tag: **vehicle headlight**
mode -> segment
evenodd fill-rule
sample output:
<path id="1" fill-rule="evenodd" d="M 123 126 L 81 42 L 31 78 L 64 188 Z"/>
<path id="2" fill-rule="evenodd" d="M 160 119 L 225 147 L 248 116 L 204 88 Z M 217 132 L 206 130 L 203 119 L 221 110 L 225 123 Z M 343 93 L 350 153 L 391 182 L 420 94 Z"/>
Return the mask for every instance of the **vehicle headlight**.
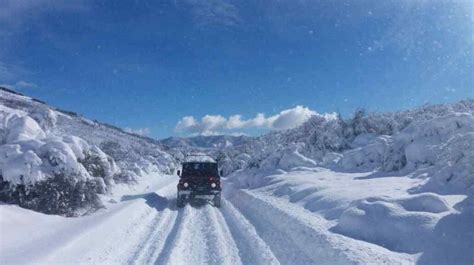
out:
<path id="1" fill-rule="evenodd" d="M 214 188 L 216 188 L 216 184 L 215 183 L 211 183 L 211 187 Z"/>
<path id="2" fill-rule="evenodd" d="M 187 188 L 189 185 L 187 182 L 184 182 L 183 185 L 183 187 Z"/>

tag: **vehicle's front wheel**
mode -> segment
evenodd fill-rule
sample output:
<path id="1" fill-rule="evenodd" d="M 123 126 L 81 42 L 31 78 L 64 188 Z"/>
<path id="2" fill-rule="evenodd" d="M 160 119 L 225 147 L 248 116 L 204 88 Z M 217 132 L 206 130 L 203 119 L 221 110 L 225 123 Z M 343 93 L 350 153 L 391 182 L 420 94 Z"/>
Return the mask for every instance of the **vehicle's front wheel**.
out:
<path id="1" fill-rule="evenodd" d="M 180 208 L 184 207 L 185 206 L 185 202 L 184 198 L 183 198 L 180 196 L 178 196 L 177 199 L 177 207 Z"/>
<path id="2" fill-rule="evenodd" d="M 221 195 L 219 194 L 217 195 L 215 195 L 213 199 L 213 203 L 215 207 L 220 208 L 221 206 Z"/>

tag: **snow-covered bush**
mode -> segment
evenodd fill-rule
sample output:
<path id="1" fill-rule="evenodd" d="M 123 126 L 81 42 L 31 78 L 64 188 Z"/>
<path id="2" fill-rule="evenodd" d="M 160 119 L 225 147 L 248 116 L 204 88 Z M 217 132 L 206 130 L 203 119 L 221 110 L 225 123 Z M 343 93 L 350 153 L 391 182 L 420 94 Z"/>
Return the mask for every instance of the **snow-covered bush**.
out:
<path id="1" fill-rule="evenodd" d="M 73 215 L 85 210 L 97 208 L 101 204 L 98 195 L 106 192 L 108 187 L 113 184 L 113 176 L 119 171 L 113 159 L 96 147 L 90 145 L 84 140 L 74 136 L 56 136 L 52 134 L 48 135 L 34 119 L 27 115 L 22 116 L 17 113 L 2 111 L 0 115 L 1 124 L 0 169 L 0 200 L 5 202 L 18 204 L 23 207 L 51 214 Z"/>
<path id="2" fill-rule="evenodd" d="M 379 168 L 384 171 L 397 171 L 402 169 L 406 172 L 415 172 L 414 176 L 429 178 L 424 187 L 419 187 L 419 190 L 434 191 L 438 192 L 445 191 L 467 193 L 472 193 L 474 189 L 474 141 L 474 115 L 466 113 L 452 113 L 425 121 L 413 123 L 398 133 L 392 136 L 379 136 L 365 145 L 345 152 L 339 164 L 345 169 L 372 170 Z"/>
<path id="3" fill-rule="evenodd" d="M 316 162 L 302 155 L 296 150 L 292 151 L 288 150 L 288 151 L 284 152 L 281 158 L 278 163 L 279 166 L 283 169 L 289 170 L 290 169 L 298 167 L 312 167 L 316 166 Z"/>
<path id="4" fill-rule="evenodd" d="M 385 155 L 390 144 L 390 137 L 386 136 L 379 136 L 368 143 L 362 144 L 358 141 L 354 141 L 358 145 L 362 145 L 362 147 L 358 147 L 343 153 L 343 155 L 339 163 L 344 169 L 350 170 L 352 169 L 365 170 L 369 171 L 381 166 L 384 161 Z"/>
<path id="5" fill-rule="evenodd" d="M 174 158 L 168 153 L 153 147 L 153 145 L 124 145 L 114 141 L 108 140 L 100 143 L 100 149 L 105 153 L 114 159 L 118 166 L 125 171 L 132 171 L 139 176 L 145 173 L 156 172 L 160 172 L 168 174 L 172 173 L 176 167 Z M 134 178 L 120 178 L 123 182 L 127 179 L 131 180 Z M 123 174 L 128 174 L 124 172 Z"/>
<path id="6" fill-rule="evenodd" d="M 252 158 L 245 161 L 244 168 L 260 168 L 262 163 L 269 164 L 269 160 L 276 160 L 278 156 L 276 153 L 283 153 L 297 145 L 299 153 L 321 165 L 332 164 L 340 158 L 340 165 L 347 170 L 370 170 L 381 168 L 386 171 L 397 171 L 407 166 L 411 157 L 406 157 L 405 151 L 406 142 L 401 143 L 401 139 L 394 137 L 409 129 L 411 124 L 419 124 L 437 118 L 441 119 L 454 113 L 465 113 L 472 116 L 474 112 L 474 100 L 467 100 L 452 104 L 424 106 L 413 110 L 389 113 L 367 113 L 363 110 L 356 111 L 352 118 L 346 119 L 336 114 L 316 114 L 298 128 L 280 131 L 273 131 L 250 140 L 241 146 L 221 149 L 227 158 L 224 162 L 225 169 L 242 169 L 242 161 L 235 158 L 243 152 Z"/>
<path id="7" fill-rule="evenodd" d="M 0 115 L 0 126 L 4 125 L 11 114 L 15 114 L 21 117 L 30 117 L 35 121 L 48 136 L 54 135 L 59 136 L 63 136 L 74 135 L 81 138 L 92 146 L 97 146 L 106 154 L 114 159 L 118 168 L 125 170 L 130 170 L 129 166 L 133 167 L 135 163 L 141 164 L 140 160 L 148 160 L 154 166 L 149 168 L 158 172 L 169 173 L 175 169 L 175 159 L 166 152 L 162 151 L 166 148 L 159 141 L 146 137 L 130 133 L 114 126 L 87 119 L 76 113 L 62 110 L 49 106 L 45 103 L 40 101 L 0 87 L 0 111 L 9 115 Z M 2 135 L 8 132 L 5 130 L 0 130 L 1 139 L 6 139 Z"/>
<path id="8" fill-rule="evenodd" d="M 94 146 L 84 154 L 84 158 L 78 160 L 86 169 L 92 177 L 98 177 L 103 179 L 107 186 L 112 186 L 113 182 L 114 175 L 120 171 L 116 165 L 114 160 L 103 152 L 98 147 Z"/>
<path id="9" fill-rule="evenodd" d="M 37 121 L 40 126 L 48 133 L 51 129 L 55 127 L 57 122 L 58 116 L 57 112 L 54 111 L 48 108 L 38 108 L 36 112 L 30 114 L 31 117 L 36 121 Z"/>
<path id="10" fill-rule="evenodd" d="M 100 149 L 102 150 L 109 155 L 113 157 L 119 158 L 123 158 L 126 156 L 126 152 L 118 142 L 112 141 L 105 141 L 100 144 Z"/>
<path id="11" fill-rule="evenodd" d="M 403 150 L 402 156 L 406 157 L 407 165 L 411 170 L 421 165 L 434 165 L 438 160 L 438 155 L 444 145 L 448 143 L 452 137 L 459 135 L 463 135 L 470 132 L 474 132 L 474 116 L 467 113 L 453 113 L 451 114 L 435 118 L 418 123 L 414 123 L 395 136 L 393 144 L 395 149 Z"/>
<path id="12" fill-rule="evenodd" d="M 11 183 L 4 181 L 0 178 L 0 200 L 9 203 L 17 204 L 22 207 L 49 214 L 60 214 L 68 216 L 74 216 L 88 211 L 97 209 L 102 205 L 98 195 L 103 189 L 104 183 L 97 179 L 77 180 L 75 176 L 58 174 L 45 180 L 39 181 L 34 185 L 27 185 L 23 184 L 15 185 L 11 185 Z"/>
<path id="13" fill-rule="evenodd" d="M 138 182 L 139 178 L 139 177 L 135 172 L 128 170 L 122 170 L 114 176 L 114 179 L 116 183 L 124 183 L 133 184 Z"/>
<path id="14" fill-rule="evenodd" d="M 6 138 L 2 141 L 9 143 L 18 141 L 22 141 L 34 139 L 40 139 L 46 137 L 44 132 L 35 120 L 28 116 L 19 116 L 15 114 L 12 115 L 8 115 L 5 120 Z"/>
<path id="15" fill-rule="evenodd" d="M 458 134 L 453 137 L 446 143 L 441 146 L 441 149 L 437 155 L 437 159 L 434 163 L 434 165 L 426 170 L 421 172 L 420 175 L 429 177 L 424 185 L 412 190 L 415 191 L 430 191 L 443 194 L 456 193 L 474 194 L 474 132 L 463 134 Z"/>

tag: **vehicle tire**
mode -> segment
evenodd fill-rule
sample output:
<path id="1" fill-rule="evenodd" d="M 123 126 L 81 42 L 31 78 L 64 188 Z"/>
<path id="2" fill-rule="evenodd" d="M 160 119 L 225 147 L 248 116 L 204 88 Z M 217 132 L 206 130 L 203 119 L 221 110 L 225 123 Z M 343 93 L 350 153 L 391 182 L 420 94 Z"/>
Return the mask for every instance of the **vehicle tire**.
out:
<path id="1" fill-rule="evenodd" d="M 221 206 L 221 195 L 219 194 L 217 195 L 215 195 L 213 199 L 213 203 L 215 207 L 220 208 Z"/>
<path id="2" fill-rule="evenodd" d="M 183 208 L 185 206 L 185 202 L 184 199 L 179 196 L 177 198 L 177 207 L 179 208 Z"/>

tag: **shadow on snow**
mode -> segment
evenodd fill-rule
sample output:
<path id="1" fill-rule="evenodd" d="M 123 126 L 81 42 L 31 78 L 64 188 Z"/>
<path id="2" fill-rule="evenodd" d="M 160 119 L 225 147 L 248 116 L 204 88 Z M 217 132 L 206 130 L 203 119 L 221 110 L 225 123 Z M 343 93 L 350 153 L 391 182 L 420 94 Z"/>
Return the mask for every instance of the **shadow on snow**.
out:
<path id="1" fill-rule="evenodd" d="M 149 193 L 133 195 L 128 195 L 122 196 L 121 201 L 129 201 L 139 199 L 144 199 L 147 205 L 151 207 L 151 208 L 155 208 L 157 211 L 161 211 L 167 208 L 172 208 L 176 209 L 169 199 L 158 194 L 154 192 Z"/>
<path id="2" fill-rule="evenodd" d="M 168 198 L 160 195 L 154 192 L 149 193 L 132 195 L 126 195 L 122 196 L 121 200 L 122 202 L 140 199 L 144 199 L 147 205 L 152 208 L 156 209 L 158 211 L 162 211 L 167 208 L 171 210 L 177 210 L 176 202 L 176 198 Z M 196 200 L 189 201 L 187 204 L 194 208 L 201 208 L 210 203 L 206 200 L 194 199 Z"/>

